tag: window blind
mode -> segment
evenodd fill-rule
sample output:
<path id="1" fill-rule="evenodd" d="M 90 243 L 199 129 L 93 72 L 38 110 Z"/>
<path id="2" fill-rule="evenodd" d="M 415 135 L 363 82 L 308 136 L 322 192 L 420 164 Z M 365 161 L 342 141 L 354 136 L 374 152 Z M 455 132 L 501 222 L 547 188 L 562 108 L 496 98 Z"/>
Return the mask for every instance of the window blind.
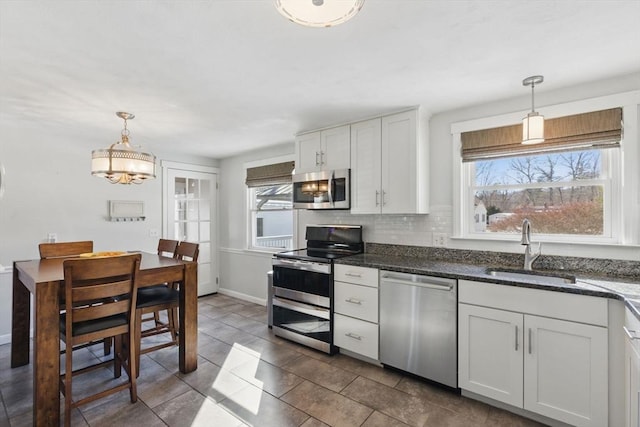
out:
<path id="1" fill-rule="evenodd" d="M 545 141 L 539 144 L 531 145 L 521 144 L 522 136 L 522 124 L 461 133 L 462 149 L 462 158 L 464 162 L 490 158 L 516 156 L 556 151 L 565 151 L 592 148 L 609 148 L 618 147 L 622 138 L 623 127 L 622 120 L 622 107 L 585 113 L 545 120 Z"/>
<path id="2" fill-rule="evenodd" d="M 293 161 L 279 163 L 250 168 L 247 169 L 246 184 L 249 187 L 257 187 L 271 185 L 287 184 L 292 182 L 292 174 L 295 164 Z"/>

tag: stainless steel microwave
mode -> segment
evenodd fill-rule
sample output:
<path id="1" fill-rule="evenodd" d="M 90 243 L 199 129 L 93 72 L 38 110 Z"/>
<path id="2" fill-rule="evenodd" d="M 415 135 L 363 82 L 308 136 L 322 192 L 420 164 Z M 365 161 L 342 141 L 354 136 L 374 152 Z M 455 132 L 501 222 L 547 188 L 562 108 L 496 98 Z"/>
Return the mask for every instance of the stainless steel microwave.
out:
<path id="1" fill-rule="evenodd" d="M 293 182 L 293 208 L 298 209 L 308 209 L 312 210 L 329 209 L 350 209 L 350 169 L 343 169 L 341 170 L 323 171 L 317 172 L 294 174 L 292 178 Z"/>

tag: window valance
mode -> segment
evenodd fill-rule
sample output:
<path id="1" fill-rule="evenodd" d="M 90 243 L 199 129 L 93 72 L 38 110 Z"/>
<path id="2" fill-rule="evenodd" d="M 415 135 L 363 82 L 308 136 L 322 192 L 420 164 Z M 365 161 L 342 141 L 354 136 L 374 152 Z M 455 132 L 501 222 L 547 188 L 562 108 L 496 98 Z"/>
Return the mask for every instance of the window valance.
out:
<path id="1" fill-rule="evenodd" d="M 292 175 L 295 165 L 294 160 L 285 162 L 273 164 L 250 168 L 247 169 L 246 184 L 249 187 L 257 187 L 271 185 L 287 184 L 292 182 Z"/>
<path id="2" fill-rule="evenodd" d="M 545 141 L 539 144 L 531 145 L 521 145 L 522 135 L 522 124 L 465 132 L 461 133 L 462 149 L 462 161 L 469 161 L 499 157 L 517 156 L 555 151 L 565 151 L 592 148 L 607 148 L 618 147 L 622 138 L 623 127 L 622 120 L 622 107 L 585 113 L 545 120 Z"/>

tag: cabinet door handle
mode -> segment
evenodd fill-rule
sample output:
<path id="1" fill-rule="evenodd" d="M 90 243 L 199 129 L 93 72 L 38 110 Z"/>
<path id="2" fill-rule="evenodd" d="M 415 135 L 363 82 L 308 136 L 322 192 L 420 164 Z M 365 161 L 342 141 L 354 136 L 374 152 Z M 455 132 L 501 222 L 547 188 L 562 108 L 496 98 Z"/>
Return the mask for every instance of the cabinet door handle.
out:
<path id="1" fill-rule="evenodd" d="M 623 325 L 623 329 L 625 333 L 630 340 L 635 340 L 640 339 L 640 337 L 639 337 L 635 335 L 636 331 L 627 329 L 627 327 Z"/>
<path id="2" fill-rule="evenodd" d="M 362 276 L 361 274 L 357 273 L 352 273 L 349 272 L 345 273 L 345 276 L 353 277 L 357 278 L 361 278 Z"/>
<path id="3" fill-rule="evenodd" d="M 518 327 L 519 326 L 515 325 L 515 351 L 517 352 L 519 347 L 518 336 Z"/>
<path id="4" fill-rule="evenodd" d="M 376 207 L 380 205 L 379 200 L 380 193 L 377 189 L 375 192 L 375 205 Z"/>
<path id="5" fill-rule="evenodd" d="M 531 354 L 532 354 L 532 330 L 530 327 L 528 330 L 528 353 Z"/>
<path id="6" fill-rule="evenodd" d="M 320 153 L 320 165 L 324 165 L 325 163 L 324 157 L 325 153 L 325 152 L 321 150 Z"/>
<path id="7" fill-rule="evenodd" d="M 383 190 L 382 193 L 382 206 L 385 206 L 386 204 L 386 191 Z"/>
<path id="8" fill-rule="evenodd" d="M 316 155 L 315 160 L 315 165 L 318 166 L 320 165 L 319 158 L 320 153 L 317 151 L 316 150 L 315 157 Z"/>
<path id="9" fill-rule="evenodd" d="M 345 336 L 349 337 L 356 340 L 361 341 L 362 339 L 362 337 L 356 334 L 349 332 L 350 333 L 345 333 Z"/>
<path id="10" fill-rule="evenodd" d="M 351 297 L 344 300 L 346 301 L 346 302 L 358 305 L 362 305 L 362 301 Z"/>

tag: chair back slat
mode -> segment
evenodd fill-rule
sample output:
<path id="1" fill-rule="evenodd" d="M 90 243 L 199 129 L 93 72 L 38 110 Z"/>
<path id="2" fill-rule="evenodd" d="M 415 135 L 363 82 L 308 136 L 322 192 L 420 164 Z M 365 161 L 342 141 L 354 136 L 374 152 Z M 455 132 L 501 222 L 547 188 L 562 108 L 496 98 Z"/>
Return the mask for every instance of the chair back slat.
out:
<path id="1" fill-rule="evenodd" d="M 39 244 L 40 259 L 59 257 L 67 257 L 77 255 L 84 253 L 93 252 L 93 241 L 75 241 L 73 242 L 43 243 Z"/>
<path id="2" fill-rule="evenodd" d="M 119 281 L 104 283 L 95 283 L 82 286 L 74 286 L 72 290 L 73 296 L 73 300 L 77 303 L 110 297 L 114 295 L 122 295 L 128 293 L 131 285 L 130 280 L 121 280 Z"/>
<path id="3" fill-rule="evenodd" d="M 176 249 L 179 243 L 177 240 L 159 239 L 157 251 L 158 255 L 171 257 L 175 256 Z"/>
<path id="4" fill-rule="evenodd" d="M 83 321 L 93 320 L 118 314 L 126 314 L 132 324 L 133 322 L 137 293 L 137 281 L 141 258 L 139 253 L 119 256 L 99 258 L 76 258 L 68 259 L 63 262 L 65 285 L 65 295 L 68 307 L 65 320 L 67 333 L 73 329 L 73 324 Z"/>
<path id="5" fill-rule="evenodd" d="M 176 250 L 176 258 L 189 261 L 197 262 L 199 254 L 199 244 L 195 243 L 188 242 L 180 242 Z"/>
<path id="6" fill-rule="evenodd" d="M 72 312 L 73 319 L 72 323 L 76 323 L 91 320 L 99 319 L 120 314 L 128 314 L 130 305 L 130 301 L 126 299 L 95 305 L 76 307 L 72 308 L 73 314 Z"/>

